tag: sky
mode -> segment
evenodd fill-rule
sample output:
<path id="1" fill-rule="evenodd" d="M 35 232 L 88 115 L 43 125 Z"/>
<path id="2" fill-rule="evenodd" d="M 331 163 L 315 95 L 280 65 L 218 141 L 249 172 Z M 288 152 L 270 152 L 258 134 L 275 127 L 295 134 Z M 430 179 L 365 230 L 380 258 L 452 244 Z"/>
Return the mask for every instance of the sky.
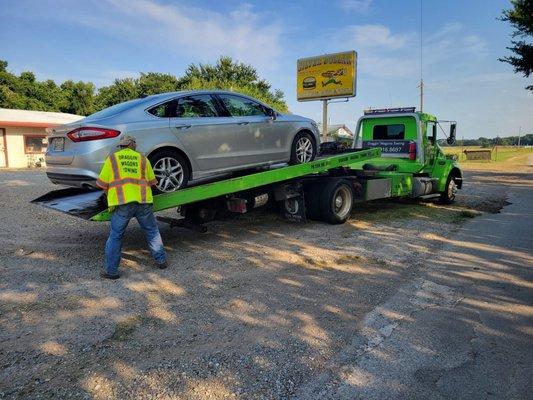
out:
<path id="1" fill-rule="evenodd" d="M 93 81 L 98 87 L 110 84 L 116 78 L 133 77 L 142 72 L 163 72 L 180 76 L 190 63 L 214 63 L 222 55 L 228 55 L 239 61 L 253 65 L 275 88 L 283 91 L 291 112 L 322 121 L 322 105 L 321 101 L 301 102 L 296 101 L 296 60 L 300 58 L 334 52 L 355 50 L 358 54 L 357 96 L 347 101 L 329 104 L 329 123 L 345 124 L 353 130 L 364 109 L 406 106 L 419 106 L 419 83 L 421 72 L 425 83 L 424 110 L 444 120 L 457 120 L 457 138 L 491 137 L 516 135 L 521 127 L 522 133 L 533 133 L 533 93 L 524 89 L 533 80 L 514 73 L 510 65 L 500 62 L 498 58 L 506 55 L 512 31 L 508 23 L 497 20 L 503 9 L 509 8 L 509 0 L 406 0 L 250 1 L 90 0 L 0 0 L 0 59 L 8 60 L 10 72 L 34 71 L 38 79 Z"/>

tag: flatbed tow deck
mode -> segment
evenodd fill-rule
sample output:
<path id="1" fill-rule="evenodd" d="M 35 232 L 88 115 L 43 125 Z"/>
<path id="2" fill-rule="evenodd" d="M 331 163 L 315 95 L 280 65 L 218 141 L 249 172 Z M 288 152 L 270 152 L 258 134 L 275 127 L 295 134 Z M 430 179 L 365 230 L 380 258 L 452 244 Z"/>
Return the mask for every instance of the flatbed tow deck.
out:
<path id="1" fill-rule="evenodd" d="M 174 192 L 154 196 L 154 212 L 177 207 L 185 219 L 180 220 L 164 217 L 157 218 L 172 225 L 201 230 L 197 225 L 214 219 L 219 212 L 244 213 L 268 204 L 279 203 L 286 216 L 292 220 L 303 221 L 307 218 L 323 220 L 333 223 L 343 223 L 348 217 L 354 201 L 364 199 L 364 181 L 379 179 L 375 171 L 365 172 L 349 168 L 355 164 L 361 165 L 372 159 L 379 158 L 381 153 L 379 148 L 357 150 L 351 149 L 334 156 L 319 158 L 311 162 L 297 165 L 281 167 L 182 189 Z M 100 191 L 90 191 L 70 188 L 51 192 L 31 202 L 75 216 L 94 221 L 106 221 L 110 219 L 110 214 L 105 203 L 105 195 Z M 332 200 L 329 208 L 323 204 L 329 197 L 333 196 L 337 192 L 337 198 Z M 362 174 L 370 175 L 363 178 Z M 317 191 L 317 184 L 321 189 Z"/>

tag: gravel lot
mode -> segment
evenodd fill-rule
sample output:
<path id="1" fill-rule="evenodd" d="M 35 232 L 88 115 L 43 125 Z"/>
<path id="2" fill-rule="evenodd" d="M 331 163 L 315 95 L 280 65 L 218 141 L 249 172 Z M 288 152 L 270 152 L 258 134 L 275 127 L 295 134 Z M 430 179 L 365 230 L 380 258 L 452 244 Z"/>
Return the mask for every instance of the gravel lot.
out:
<path id="1" fill-rule="evenodd" d="M 358 337 L 363 317 L 396 293 L 397 288 L 415 278 L 426 261 L 439 250 L 443 238 L 450 237 L 463 221 L 482 212 L 495 212 L 505 204 L 505 189 L 494 185 L 495 176 L 488 172 L 469 172 L 459 203 L 451 208 L 430 203 L 380 202 L 358 208 L 346 225 L 334 226 L 314 222 L 301 225 L 287 222 L 274 214 L 262 213 L 209 224 L 209 233 L 201 234 L 160 225 L 171 267 L 163 271 L 154 268 L 138 225 L 132 222 L 125 243 L 119 281 L 100 280 L 98 271 L 103 262 L 103 248 L 108 232 L 107 224 L 84 221 L 33 205 L 28 202 L 54 188 L 41 171 L 0 172 L 0 221 L 0 398 L 53 398 L 108 399 L 134 398 L 235 399 L 287 399 L 325 370 L 344 347 Z"/>

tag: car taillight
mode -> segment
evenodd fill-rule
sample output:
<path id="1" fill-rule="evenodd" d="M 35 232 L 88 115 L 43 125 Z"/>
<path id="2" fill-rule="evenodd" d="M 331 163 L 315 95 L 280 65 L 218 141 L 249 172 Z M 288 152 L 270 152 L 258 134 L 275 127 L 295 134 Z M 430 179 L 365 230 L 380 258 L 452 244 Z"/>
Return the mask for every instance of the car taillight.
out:
<path id="1" fill-rule="evenodd" d="M 409 144 L 409 159 L 411 160 L 415 160 L 416 158 L 416 143 L 413 142 Z"/>
<path id="2" fill-rule="evenodd" d="M 112 138 L 116 137 L 120 135 L 120 131 L 115 130 L 111 129 L 94 127 L 81 127 L 67 133 L 67 135 L 72 141 L 77 142 L 96 140 L 103 139 Z"/>

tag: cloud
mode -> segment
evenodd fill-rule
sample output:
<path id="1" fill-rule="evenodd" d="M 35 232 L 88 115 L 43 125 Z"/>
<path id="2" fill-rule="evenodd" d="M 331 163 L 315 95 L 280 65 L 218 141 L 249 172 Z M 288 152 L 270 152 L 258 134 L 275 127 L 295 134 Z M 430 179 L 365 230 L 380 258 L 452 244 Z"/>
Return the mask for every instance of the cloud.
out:
<path id="1" fill-rule="evenodd" d="M 245 3 L 228 13 L 216 12 L 202 6 L 194 7 L 171 3 L 165 3 L 154 0 L 107 0 L 103 1 L 89 0 L 81 4 L 64 3 L 52 17 L 101 31 L 120 40 L 147 45 L 159 51 L 203 62 L 212 61 L 222 55 L 228 55 L 240 61 L 250 63 L 257 67 L 265 69 L 274 69 L 281 53 L 280 37 L 282 32 L 282 26 L 279 22 L 254 11 L 252 6 Z"/>
<path id="2" fill-rule="evenodd" d="M 371 8 L 373 0 L 340 0 L 339 4 L 340 8 L 346 11 L 350 12 L 363 13 L 367 13 Z"/>
<path id="3" fill-rule="evenodd" d="M 230 55 L 242 61 L 251 62 L 265 66 L 277 59 L 281 52 L 279 41 L 281 30 L 280 26 L 275 23 L 263 21 L 260 15 L 253 12 L 252 7 L 246 4 L 228 14 L 219 13 L 205 9 L 172 5 L 164 5 L 150 0 L 109 0 L 110 5 L 114 7 L 114 11 L 128 18 L 122 21 L 121 27 L 122 31 L 134 38 L 148 40 L 153 44 L 206 59 L 211 59 L 223 55 Z"/>
<path id="4" fill-rule="evenodd" d="M 419 60 L 408 57 L 400 57 L 366 54 L 363 53 L 359 58 L 358 63 L 360 70 L 371 76 L 382 78 L 389 78 L 408 77 L 413 78 L 417 76 L 419 69 Z"/>
<path id="5" fill-rule="evenodd" d="M 389 27 L 379 24 L 367 24 L 363 25 L 352 25 L 341 29 L 332 35 L 331 43 L 341 43 L 358 51 L 358 60 L 359 70 L 366 75 L 377 78 L 404 78 L 416 80 L 420 77 L 420 55 L 419 51 L 420 35 L 413 31 L 392 31 Z M 433 76 L 441 74 L 447 76 L 459 73 L 461 75 L 470 73 L 471 65 L 477 65 L 488 53 L 486 41 L 477 35 L 469 33 L 462 24 L 450 22 L 443 25 L 438 29 L 423 35 L 423 55 L 424 77 L 429 79 Z"/>
<path id="6" fill-rule="evenodd" d="M 463 26 L 461 24 L 454 22 L 448 22 L 435 32 L 432 32 L 428 34 L 423 32 L 426 41 L 437 41 L 443 38 L 445 38 L 457 33 L 461 32 L 463 30 Z"/>
<path id="7" fill-rule="evenodd" d="M 389 28 L 383 25 L 377 24 L 370 24 L 366 25 L 355 25 L 349 26 L 343 29 L 338 37 L 343 37 L 345 42 L 350 42 L 358 48 L 365 48 L 378 47 L 390 49 L 398 49 L 404 46 L 411 37 L 411 34 L 393 34 Z"/>

